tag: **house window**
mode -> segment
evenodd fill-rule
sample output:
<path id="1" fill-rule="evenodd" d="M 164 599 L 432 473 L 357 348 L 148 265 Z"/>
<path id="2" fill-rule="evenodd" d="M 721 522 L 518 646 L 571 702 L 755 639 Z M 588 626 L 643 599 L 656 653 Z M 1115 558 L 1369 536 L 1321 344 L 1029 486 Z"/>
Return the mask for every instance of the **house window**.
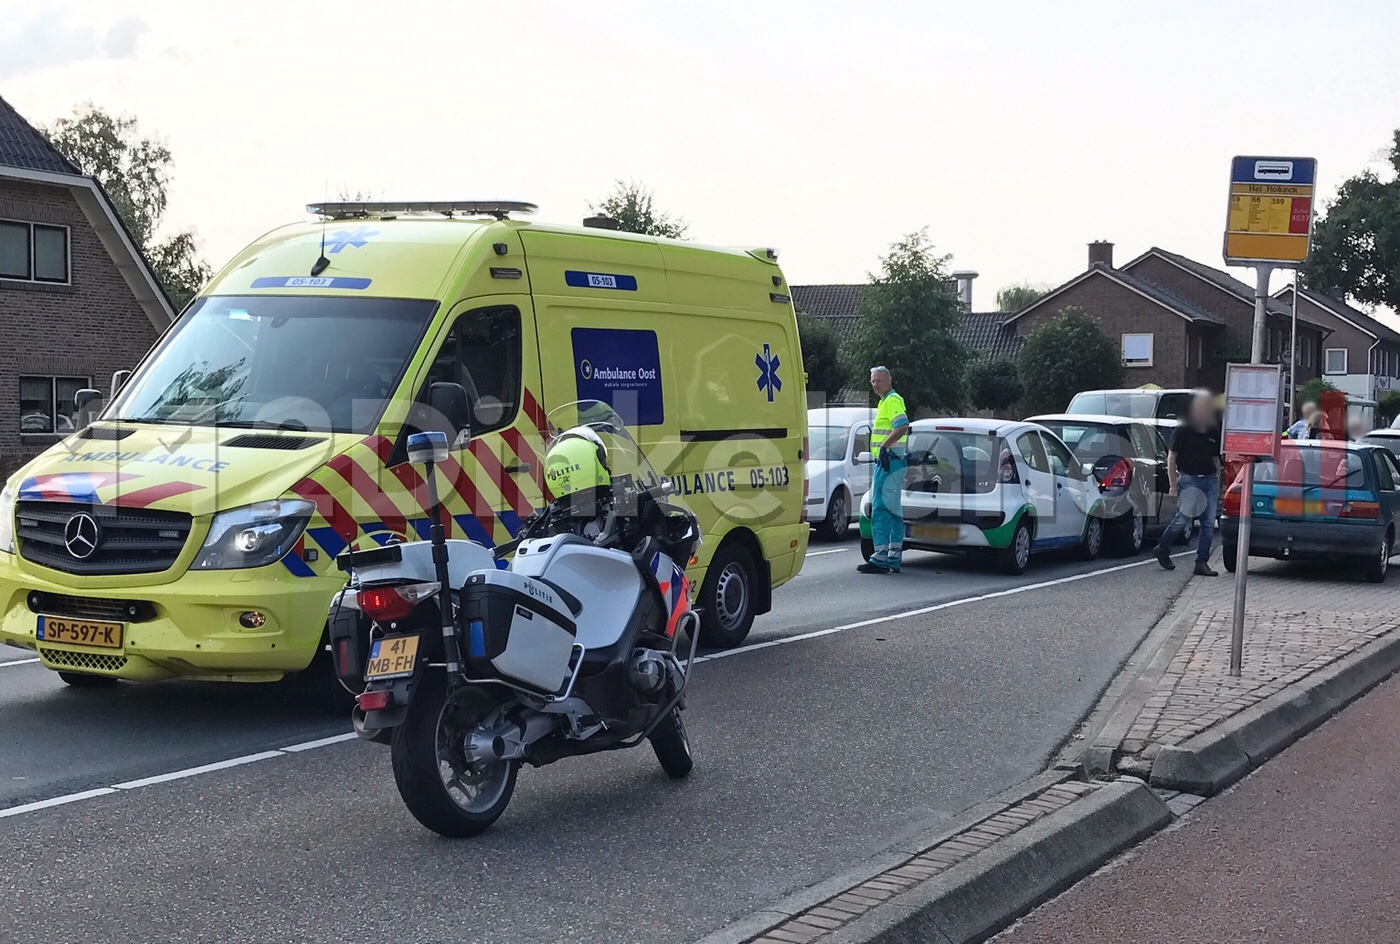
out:
<path id="1" fill-rule="evenodd" d="M 1203 338 L 1198 335 L 1195 339 L 1195 357 L 1197 369 L 1203 369 Z"/>
<path id="2" fill-rule="evenodd" d="M 1347 374 L 1347 358 L 1348 352 L 1346 348 L 1329 348 L 1324 350 L 1324 373 L 1331 375 Z"/>
<path id="3" fill-rule="evenodd" d="M 75 400 L 77 392 L 90 386 L 90 378 L 27 376 L 20 376 L 20 431 L 24 434 L 55 434 L 64 435 L 76 430 L 76 415 Z"/>
<path id="4" fill-rule="evenodd" d="M 0 220 L 0 279 L 54 283 L 65 283 L 69 281 L 69 230 L 65 227 L 4 220 Z"/>
<path id="5" fill-rule="evenodd" d="M 1152 366 L 1153 362 L 1153 334 L 1122 334 L 1122 353 L 1124 366 L 1134 367 Z"/>

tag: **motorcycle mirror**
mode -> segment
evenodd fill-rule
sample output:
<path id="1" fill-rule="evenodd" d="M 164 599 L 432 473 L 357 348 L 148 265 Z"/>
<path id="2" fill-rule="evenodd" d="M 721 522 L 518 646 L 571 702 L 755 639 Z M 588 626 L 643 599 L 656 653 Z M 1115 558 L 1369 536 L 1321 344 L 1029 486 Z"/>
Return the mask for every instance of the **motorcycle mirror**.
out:
<path id="1" fill-rule="evenodd" d="M 445 462 L 449 454 L 449 446 L 446 434 L 437 430 L 415 433 L 408 437 L 407 450 L 409 461 L 417 464 L 436 463 Z"/>

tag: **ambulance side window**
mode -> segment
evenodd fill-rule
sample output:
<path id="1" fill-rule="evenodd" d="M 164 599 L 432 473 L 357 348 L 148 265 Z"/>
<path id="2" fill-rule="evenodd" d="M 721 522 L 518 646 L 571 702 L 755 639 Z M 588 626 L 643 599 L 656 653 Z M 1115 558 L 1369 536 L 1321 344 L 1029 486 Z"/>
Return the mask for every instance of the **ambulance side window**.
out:
<path id="1" fill-rule="evenodd" d="M 514 306 L 496 306 L 469 311 L 460 315 L 439 351 L 431 368 L 428 383 L 454 382 L 466 388 L 472 411 L 472 436 L 509 426 L 517 415 L 521 394 L 522 352 L 520 312 Z"/>

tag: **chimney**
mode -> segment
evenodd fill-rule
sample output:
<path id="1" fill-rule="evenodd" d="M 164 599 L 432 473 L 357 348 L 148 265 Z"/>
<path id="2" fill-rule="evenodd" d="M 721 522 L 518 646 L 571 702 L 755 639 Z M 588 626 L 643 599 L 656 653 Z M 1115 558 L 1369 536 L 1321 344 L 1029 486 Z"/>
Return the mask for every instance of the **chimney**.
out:
<path id="1" fill-rule="evenodd" d="M 1113 254 L 1114 244 L 1108 241 L 1098 240 L 1088 244 L 1088 260 L 1090 268 L 1101 266 L 1109 269 L 1113 269 Z"/>
<path id="2" fill-rule="evenodd" d="M 588 217 L 583 220 L 583 226 L 587 228 L 596 228 L 610 230 L 619 230 L 619 221 L 602 214 Z"/>
<path id="3" fill-rule="evenodd" d="M 958 297 L 965 311 L 972 312 L 972 283 L 979 275 L 977 271 L 964 270 L 955 272 L 953 276 L 956 281 Z"/>

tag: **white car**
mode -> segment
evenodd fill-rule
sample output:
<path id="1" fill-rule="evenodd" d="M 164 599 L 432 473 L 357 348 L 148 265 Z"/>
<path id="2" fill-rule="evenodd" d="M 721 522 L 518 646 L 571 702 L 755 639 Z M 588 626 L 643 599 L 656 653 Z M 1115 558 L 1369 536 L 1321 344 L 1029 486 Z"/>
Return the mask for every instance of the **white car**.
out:
<path id="1" fill-rule="evenodd" d="M 1097 558 L 1103 547 L 1105 511 L 1098 484 L 1065 444 L 1049 430 L 1030 423 L 978 418 L 945 418 L 914 421 L 908 439 L 909 465 L 903 488 L 904 547 L 937 551 L 982 550 L 995 558 L 1003 572 L 1021 574 L 1034 552 L 1072 547 L 1085 559 Z M 871 537 L 871 497 L 868 493 L 861 507 L 860 526 L 862 553 L 868 561 L 873 549 Z"/>
<path id="2" fill-rule="evenodd" d="M 829 407 L 808 410 L 808 437 L 810 453 L 804 464 L 808 484 L 807 517 L 825 537 L 839 539 L 846 536 L 853 512 L 871 485 L 872 465 L 856 461 L 859 455 L 870 450 L 871 433 L 876 411 L 870 408 L 850 407 Z"/>

